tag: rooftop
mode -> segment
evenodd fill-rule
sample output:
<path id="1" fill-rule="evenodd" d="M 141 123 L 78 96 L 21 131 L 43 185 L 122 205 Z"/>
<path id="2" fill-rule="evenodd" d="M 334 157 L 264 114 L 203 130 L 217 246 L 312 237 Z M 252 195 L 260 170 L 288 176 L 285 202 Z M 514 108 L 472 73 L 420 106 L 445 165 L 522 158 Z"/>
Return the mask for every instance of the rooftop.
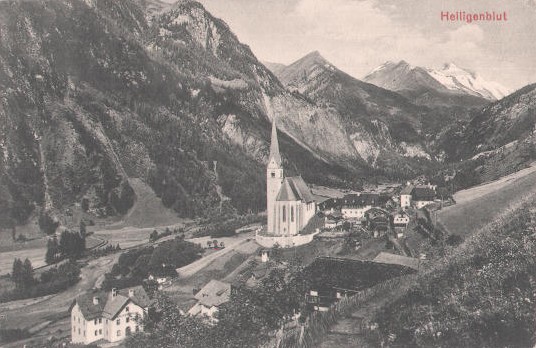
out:
<path id="1" fill-rule="evenodd" d="M 115 297 L 112 292 L 107 293 L 102 291 L 89 292 L 78 296 L 73 302 L 70 308 L 70 311 L 76 302 L 79 307 L 81 312 L 86 320 L 90 320 L 101 317 L 112 319 L 121 311 L 124 306 L 131 302 L 143 308 L 149 307 L 151 301 L 142 286 L 133 287 L 120 290 L 117 290 Z M 98 300 L 95 303 L 94 299 Z"/>
<path id="2" fill-rule="evenodd" d="M 314 201 L 314 197 L 309 188 L 301 176 L 297 176 L 293 177 L 286 177 L 283 182 L 280 190 L 277 196 L 276 201 L 296 201 L 300 200 L 308 203 Z"/>
<path id="3" fill-rule="evenodd" d="M 413 273 L 414 270 L 406 266 L 395 264 L 383 264 L 375 262 L 332 257 L 319 257 L 305 269 L 311 281 L 312 289 L 319 289 L 334 288 L 358 291 L 375 285 L 388 279 L 406 274 Z"/>
<path id="4" fill-rule="evenodd" d="M 421 201 L 433 201 L 436 195 L 435 191 L 431 188 L 427 187 L 415 187 L 412 192 L 412 197 L 414 200 Z"/>
<path id="5" fill-rule="evenodd" d="M 380 252 L 373 261 L 375 262 L 387 264 L 392 264 L 399 265 L 411 268 L 417 270 L 419 269 L 419 265 L 420 261 L 419 259 L 390 253 L 386 252 Z"/>
<path id="6" fill-rule="evenodd" d="M 195 295 L 195 299 L 201 304 L 207 307 L 218 306 L 229 301 L 231 292 L 231 284 L 213 279 L 208 283 Z"/>

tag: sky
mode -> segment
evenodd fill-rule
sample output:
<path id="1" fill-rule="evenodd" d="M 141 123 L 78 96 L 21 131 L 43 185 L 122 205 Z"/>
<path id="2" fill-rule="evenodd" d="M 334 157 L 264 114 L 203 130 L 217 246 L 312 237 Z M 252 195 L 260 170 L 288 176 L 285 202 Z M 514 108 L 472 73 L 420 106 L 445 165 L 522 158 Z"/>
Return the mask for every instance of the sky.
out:
<path id="1" fill-rule="evenodd" d="M 373 69 L 386 61 L 404 60 L 413 65 L 439 69 L 445 63 L 452 62 L 459 66 L 476 72 L 487 80 L 499 82 L 506 87 L 516 89 L 536 81 L 536 0 L 213 0 L 199 0 L 213 15 L 224 20 L 243 43 L 247 44 L 261 61 L 289 64 L 310 52 L 317 50 L 336 67 L 360 79 Z M 441 11 L 492 12 L 507 12 L 507 21 L 497 22 L 453 22 L 441 21 Z"/>

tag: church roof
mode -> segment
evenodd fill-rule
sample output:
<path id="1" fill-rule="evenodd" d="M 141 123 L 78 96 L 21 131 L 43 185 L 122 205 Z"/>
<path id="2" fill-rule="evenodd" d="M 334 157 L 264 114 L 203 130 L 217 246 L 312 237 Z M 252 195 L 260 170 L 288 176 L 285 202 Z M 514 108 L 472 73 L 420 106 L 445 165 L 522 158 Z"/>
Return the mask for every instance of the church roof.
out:
<path id="1" fill-rule="evenodd" d="M 301 176 L 296 176 L 294 177 L 286 177 L 283 182 L 280 189 L 275 201 L 299 201 L 310 202 L 314 201 L 314 197 L 309 188 Z"/>
<path id="2" fill-rule="evenodd" d="M 276 125 L 275 121 L 275 117 L 272 123 L 271 143 L 270 146 L 270 153 L 268 162 L 269 162 L 273 159 L 277 165 L 281 166 L 281 157 L 280 155 L 278 142 Z"/>

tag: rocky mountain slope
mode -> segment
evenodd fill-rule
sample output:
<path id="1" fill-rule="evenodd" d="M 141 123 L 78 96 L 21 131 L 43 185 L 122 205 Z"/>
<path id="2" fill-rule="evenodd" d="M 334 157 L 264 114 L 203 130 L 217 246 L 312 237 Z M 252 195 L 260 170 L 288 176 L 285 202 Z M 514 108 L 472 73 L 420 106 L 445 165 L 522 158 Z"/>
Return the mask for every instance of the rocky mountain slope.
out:
<path id="1" fill-rule="evenodd" d="M 402 60 L 398 62 L 387 62 L 375 69 L 362 79 L 365 81 L 390 90 L 398 92 L 418 104 L 432 106 L 449 106 L 478 107 L 486 105 L 490 101 L 498 100 L 507 95 L 509 91 L 495 82 L 486 81 L 477 74 L 458 67 L 452 63 L 444 65 L 443 69 L 437 70 L 415 66 L 413 66 Z"/>
<path id="2" fill-rule="evenodd" d="M 264 205 L 264 175 L 262 166 L 267 156 L 270 120 L 275 117 L 282 132 L 281 147 L 290 172 L 301 172 L 309 181 L 328 182 L 354 180 L 353 166 L 360 161 L 350 140 L 346 139 L 344 128 L 333 111 L 292 95 L 279 82 L 236 37 L 224 22 L 212 16 L 196 1 L 181 1 L 172 6 L 153 1 L 55 0 L 26 2 L 13 1 L 0 3 L 0 80 L 2 95 L 0 106 L 0 188 L 1 221 L 3 226 L 24 223 L 39 214 L 62 215 L 69 209 L 82 209 L 101 217 L 126 214 L 136 198 L 128 178 L 139 178 L 150 185 L 166 207 L 172 208 L 182 216 L 204 215 L 219 206 L 220 192 L 240 211 L 262 210 Z M 336 145 L 332 138 L 340 138 Z"/>
<path id="3" fill-rule="evenodd" d="M 284 85 L 292 92 L 327 108 L 336 110 L 340 113 L 343 124 L 359 155 L 372 166 L 378 168 L 388 168 L 395 173 L 410 172 L 419 167 L 415 162 L 432 160 L 432 156 L 427 149 L 422 121 L 430 111 L 426 108 L 414 105 L 401 95 L 356 79 L 340 70 L 328 61 L 317 52 L 312 52 L 299 60 L 281 69 L 276 70 L 276 74 Z"/>
<path id="4" fill-rule="evenodd" d="M 471 118 L 465 121 L 454 123 L 437 137 L 438 141 L 436 145 L 445 152 L 445 159 L 449 162 L 459 162 L 463 160 L 461 168 L 475 183 L 495 179 L 499 177 L 516 171 L 527 166 L 536 159 L 536 84 L 525 87 L 506 97 L 489 105 L 473 114 Z"/>

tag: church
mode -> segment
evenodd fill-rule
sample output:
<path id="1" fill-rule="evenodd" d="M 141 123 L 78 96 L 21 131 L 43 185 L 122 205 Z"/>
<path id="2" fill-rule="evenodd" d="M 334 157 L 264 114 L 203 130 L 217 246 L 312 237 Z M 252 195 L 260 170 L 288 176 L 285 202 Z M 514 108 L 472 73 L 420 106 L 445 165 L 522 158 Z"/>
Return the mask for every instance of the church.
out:
<path id="1" fill-rule="evenodd" d="M 272 125 L 270 152 L 267 168 L 267 227 L 266 236 L 285 237 L 297 236 L 309 222 L 316 212 L 316 204 L 313 194 L 301 176 L 285 177 L 279 150 L 275 118 Z M 292 243 L 295 245 L 304 243 Z M 287 245 L 290 243 L 283 243 Z"/>

